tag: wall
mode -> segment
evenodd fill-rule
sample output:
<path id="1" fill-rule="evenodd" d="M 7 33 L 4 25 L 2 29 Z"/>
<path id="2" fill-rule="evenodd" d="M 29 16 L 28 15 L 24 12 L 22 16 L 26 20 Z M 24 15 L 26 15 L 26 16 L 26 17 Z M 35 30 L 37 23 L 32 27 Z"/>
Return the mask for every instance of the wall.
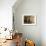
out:
<path id="1" fill-rule="evenodd" d="M 16 1 L 17 0 L 0 0 L 0 27 L 6 27 L 10 29 L 12 28 L 12 7 Z"/>
<path id="2" fill-rule="evenodd" d="M 19 31 L 17 32 L 22 32 L 23 34 L 24 39 L 27 39 L 25 38 L 30 39 L 31 39 L 35 41 L 36 45 L 37 46 L 41 46 L 41 33 L 40 35 L 41 29 L 41 21 L 40 23 L 41 19 L 40 21 L 41 17 L 41 0 L 23 0 L 20 4 L 19 6 L 18 4 L 18 7 L 14 9 L 13 7 L 14 15 L 15 23 L 14 21 L 15 27 L 15 29 Z M 37 24 L 33 26 L 29 25 L 24 26 L 26 25 L 22 25 L 22 17 L 25 13 L 26 14 L 37 16 Z M 15 4 L 14 6 L 16 6 Z"/>
<path id="3" fill-rule="evenodd" d="M 42 46 L 46 46 L 46 0 L 42 0 L 41 3 L 41 20 L 40 18 L 41 22 L 41 36 Z"/>

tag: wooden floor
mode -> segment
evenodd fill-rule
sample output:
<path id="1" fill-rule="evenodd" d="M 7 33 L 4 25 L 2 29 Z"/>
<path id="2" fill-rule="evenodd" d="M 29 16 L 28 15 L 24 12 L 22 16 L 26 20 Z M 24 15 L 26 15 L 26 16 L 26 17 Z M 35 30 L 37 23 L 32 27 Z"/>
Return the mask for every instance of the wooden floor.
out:
<path id="1" fill-rule="evenodd" d="M 0 46 L 16 46 L 15 41 L 15 39 L 11 40 L 6 40 L 6 42 L 5 42 L 1 45 Z"/>

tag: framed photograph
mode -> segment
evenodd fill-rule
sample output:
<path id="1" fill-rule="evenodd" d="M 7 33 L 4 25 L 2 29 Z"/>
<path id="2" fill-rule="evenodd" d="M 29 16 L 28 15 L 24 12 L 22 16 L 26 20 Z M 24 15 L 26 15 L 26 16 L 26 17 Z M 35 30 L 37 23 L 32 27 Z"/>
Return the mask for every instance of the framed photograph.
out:
<path id="1" fill-rule="evenodd" d="M 36 25 L 36 16 L 30 15 L 23 15 L 22 18 L 22 24 L 25 25 Z"/>

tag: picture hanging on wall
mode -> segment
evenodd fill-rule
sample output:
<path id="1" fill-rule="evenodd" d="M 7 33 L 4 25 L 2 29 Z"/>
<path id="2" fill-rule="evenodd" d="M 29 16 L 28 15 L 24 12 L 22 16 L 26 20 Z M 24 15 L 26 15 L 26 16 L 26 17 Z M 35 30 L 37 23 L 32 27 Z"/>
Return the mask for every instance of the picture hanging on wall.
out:
<path id="1" fill-rule="evenodd" d="M 30 15 L 23 15 L 22 18 L 22 24 L 25 25 L 36 25 L 36 16 Z"/>

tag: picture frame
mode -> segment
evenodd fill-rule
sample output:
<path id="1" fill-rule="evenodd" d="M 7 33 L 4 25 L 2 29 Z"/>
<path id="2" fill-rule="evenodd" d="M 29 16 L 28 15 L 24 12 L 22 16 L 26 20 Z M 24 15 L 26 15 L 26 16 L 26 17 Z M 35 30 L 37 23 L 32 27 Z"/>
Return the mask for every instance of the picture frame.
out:
<path id="1" fill-rule="evenodd" d="M 23 15 L 22 18 L 22 25 L 36 25 L 36 16 L 32 15 Z"/>

